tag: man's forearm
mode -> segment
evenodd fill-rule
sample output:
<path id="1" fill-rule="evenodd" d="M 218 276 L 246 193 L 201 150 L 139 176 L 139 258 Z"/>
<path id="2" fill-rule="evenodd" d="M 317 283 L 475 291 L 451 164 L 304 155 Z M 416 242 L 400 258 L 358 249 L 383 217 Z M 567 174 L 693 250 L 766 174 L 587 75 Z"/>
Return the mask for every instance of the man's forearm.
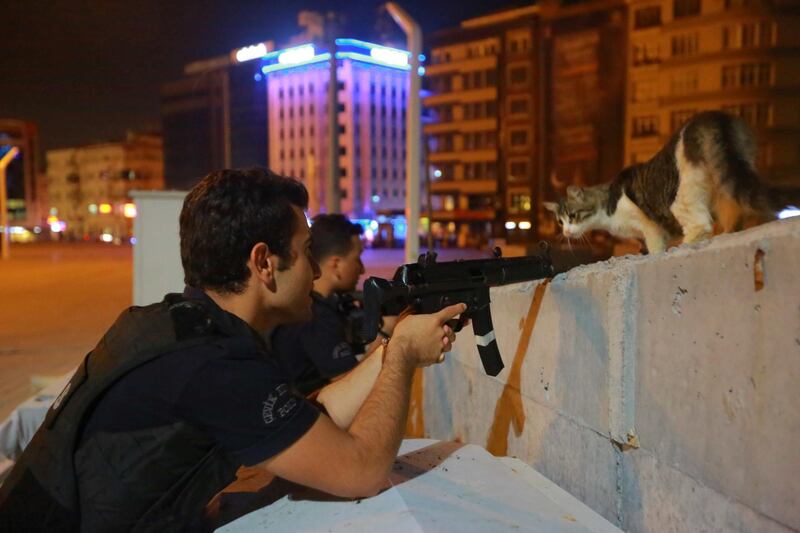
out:
<path id="1" fill-rule="evenodd" d="M 316 397 L 316 401 L 323 405 L 329 416 L 338 427 L 347 430 L 350 426 L 375 384 L 381 371 L 384 346 L 380 347 L 369 355 L 353 369 L 322 389 Z"/>
<path id="2" fill-rule="evenodd" d="M 391 342 L 387 347 L 382 368 L 375 384 L 355 418 L 349 429 L 349 433 L 358 442 L 362 452 L 369 457 L 369 464 L 379 470 L 378 475 L 385 477 L 395 458 L 402 438 L 408 412 L 410 386 L 414 371 L 413 366 L 407 362 L 402 351 L 405 347 L 393 346 Z"/>

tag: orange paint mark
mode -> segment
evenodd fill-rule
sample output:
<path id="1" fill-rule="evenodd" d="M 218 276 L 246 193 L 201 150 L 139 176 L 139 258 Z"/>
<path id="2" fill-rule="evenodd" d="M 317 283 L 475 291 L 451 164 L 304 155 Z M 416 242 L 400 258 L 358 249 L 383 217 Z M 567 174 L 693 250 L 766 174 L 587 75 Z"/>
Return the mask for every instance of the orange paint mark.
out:
<path id="1" fill-rule="evenodd" d="M 754 287 L 755 291 L 761 291 L 764 287 L 764 261 L 765 253 L 762 249 L 757 249 L 754 260 Z"/>
<path id="2" fill-rule="evenodd" d="M 412 383 L 410 394 L 410 400 L 409 409 L 406 427 L 406 437 L 411 438 L 423 438 L 425 433 L 424 424 L 424 390 L 423 369 L 419 368 L 415 372 Z"/>
<path id="3" fill-rule="evenodd" d="M 515 435 L 519 436 L 523 432 L 525 421 L 525 415 L 520 393 L 521 381 L 521 369 L 530 341 L 549 279 L 547 279 L 536 287 L 528 312 L 525 318 L 521 334 L 510 371 L 509 376 L 502 393 L 496 405 L 493 423 L 487 441 L 486 449 L 495 456 L 506 456 L 508 449 L 508 432 L 513 423 Z"/>

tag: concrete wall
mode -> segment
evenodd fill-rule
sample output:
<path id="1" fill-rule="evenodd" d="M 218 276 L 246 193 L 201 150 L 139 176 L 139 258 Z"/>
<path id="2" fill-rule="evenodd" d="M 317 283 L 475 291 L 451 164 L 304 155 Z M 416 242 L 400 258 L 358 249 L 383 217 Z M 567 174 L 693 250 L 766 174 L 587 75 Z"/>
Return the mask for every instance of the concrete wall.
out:
<path id="1" fill-rule="evenodd" d="M 137 216 L 134 222 L 134 236 L 137 240 L 134 248 L 133 305 L 145 305 L 160 301 L 167 292 L 182 292 L 184 286 L 180 252 L 179 227 L 178 219 L 186 192 L 182 191 L 132 191 L 131 195 L 137 207 Z"/>
<path id="2" fill-rule="evenodd" d="M 634 531 L 783 531 L 800 528 L 800 219 L 788 219 L 654 256 L 630 256 L 574 269 L 548 283 L 528 283 L 498 288 L 492 291 L 492 311 L 500 349 L 507 366 L 496 379 L 484 375 L 470 331 L 460 335 L 447 362 L 424 372 L 424 426 L 427 436 L 482 444 L 494 453 L 519 457 L 623 529 Z"/>

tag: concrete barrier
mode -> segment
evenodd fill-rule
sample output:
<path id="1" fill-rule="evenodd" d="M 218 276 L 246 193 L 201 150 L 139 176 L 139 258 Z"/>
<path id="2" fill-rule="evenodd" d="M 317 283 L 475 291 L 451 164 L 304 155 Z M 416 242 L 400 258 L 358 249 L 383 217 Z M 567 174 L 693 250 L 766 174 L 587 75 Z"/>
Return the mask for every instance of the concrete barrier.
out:
<path id="1" fill-rule="evenodd" d="M 519 457 L 623 529 L 634 531 L 782 531 L 800 529 L 800 218 L 779 221 L 653 256 L 630 256 L 577 268 L 546 283 L 528 283 L 498 288 L 492 292 L 492 314 L 506 367 L 496 379 L 483 374 L 472 335 L 461 334 L 447 362 L 424 372 L 424 434 L 437 439 L 457 439 L 486 446 L 492 453 Z"/>
<path id="2" fill-rule="evenodd" d="M 133 305 L 145 305 L 161 301 L 164 295 L 171 292 L 182 292 L 184 286 L 180 252 L 179 225 L 178 221 L 186 191 L 132 191 L 131 195 L 137 207 L 137 216 L 134 222 L 134 235 L 137 240 L 134 246 L 133 269 Z"/>

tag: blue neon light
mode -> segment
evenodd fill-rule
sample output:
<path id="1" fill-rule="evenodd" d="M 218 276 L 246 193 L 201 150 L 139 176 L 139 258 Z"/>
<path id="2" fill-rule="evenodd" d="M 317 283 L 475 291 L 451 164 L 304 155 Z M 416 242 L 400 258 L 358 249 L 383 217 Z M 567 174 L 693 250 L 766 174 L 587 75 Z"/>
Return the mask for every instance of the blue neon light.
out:
<path id="1" fill-rule="evenodd" d="M 389 68 L 410 71 L 411 55 L 408 51 L 349 38 L 340 38 L 335 41 L 337 47 L 336 58 L 353 60 Z M 262 57 L 262 66 L 261 71 L 266 74 L 286 69 L 303 66 L 330 60 L 330 52 L 315 53 L 314 45 L 309 43 L 280 50 L 276 50 L 268 53 Z M 424 68 L 420 66 L 418 71 L 419 75 L 424 75 Z M 313 54 L 306 59 L 303 58 L 309 51 Z M 425 56 L 420 54 L 420 61 L 424 61 Z"/>
<path id="2" fill-rule="evenodd" d="M 275 63 L 270 65 L 263 66 L 261 70 L 264 74 L 268 74 L 274 72 L 322 62 L 330 60 L 331 54 L 326 52 L 312 57 L 308 60 L 296 63 L 286 64 Z"/>
<path id="3" fill-rule="evenodd" d="M 338 59 L 348 59 L 355 60 L 372 64 L 389 68 L 393 68 L 401 70 L 410 71 L 410 65 L 401 66 L 394 64 L 384 62 L 367 55 L 355 52 L 337 52 L 336 57 Z"/>

